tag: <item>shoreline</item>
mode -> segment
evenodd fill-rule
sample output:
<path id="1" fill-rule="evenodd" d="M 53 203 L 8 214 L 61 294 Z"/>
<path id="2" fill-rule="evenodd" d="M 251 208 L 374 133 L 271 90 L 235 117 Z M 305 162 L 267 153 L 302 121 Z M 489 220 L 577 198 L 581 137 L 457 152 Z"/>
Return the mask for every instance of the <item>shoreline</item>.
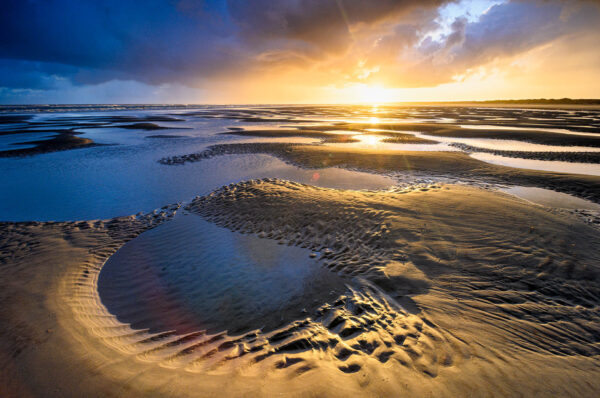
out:
<path id="1" fill-rule="evenodd" d="M 397 151 L 331 147 L 324 145 L 289 144 L 277 143 L 231 143 L 212 145 L 202 152 L 160 159 L 159 163 L 166 165 L 180 165 L 189 162 L 198 162 L 215 156 L 249 154 L 267 154 L 278 158 L 295 166 L 311 169 L 317 169 L 325 167 L 337 167 L 381 174 L 392 172 L 410 172 L 412 176 L 449 177 L 460 179 L 479 178 L 481 183 L 494 183 L 535 186 L 555 190 L 600 203 L 600 177 L 593 176 L 520 169 L 495 165 L 474 159 L 463 153 L 457 152 Z"/>

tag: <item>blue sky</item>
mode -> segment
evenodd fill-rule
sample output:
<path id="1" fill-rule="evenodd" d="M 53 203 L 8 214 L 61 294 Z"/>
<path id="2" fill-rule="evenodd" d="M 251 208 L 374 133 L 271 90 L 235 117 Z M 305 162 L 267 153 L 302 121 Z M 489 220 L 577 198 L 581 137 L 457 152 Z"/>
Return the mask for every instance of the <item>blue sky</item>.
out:
<path id="1" fill-rule="evenodd" d="M 495 5 L 505 4 L 506 0 L 464 0 L 457 2 L 450 2 L 444 5 L 439 8 L 439 15 L 436 20 L 440 25 L 439 29 L 431 32 L 431 36 L 439 40 L 445 35 L 451 33 L 451 24 L 458 18 L 466 18 L 467 21 L 473 23 L 478 21 L 482 15 Z"/>

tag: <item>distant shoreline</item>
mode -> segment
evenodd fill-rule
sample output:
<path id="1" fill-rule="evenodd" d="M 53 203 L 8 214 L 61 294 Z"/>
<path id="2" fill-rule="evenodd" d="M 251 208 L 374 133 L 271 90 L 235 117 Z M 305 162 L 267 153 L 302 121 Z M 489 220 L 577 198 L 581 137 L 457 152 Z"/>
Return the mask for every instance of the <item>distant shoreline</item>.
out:
<path id="1" fill-rule="evenodd" d="M 569 98 L 553 99 L 548 99 L 542 98 L 540 99 L 524 99 L 502 100 L 494 100 L 472 101 L 454 101 L 428 102 L 431 103 L 441 104 L 454 103 L 479 104 L 528 104 L 551 105 L 600 105 L 600 99 L 573 99 Z"/>
<path id="2" fill-rule="evenodd" d="M 545 99 L 540 99 L 501 100 L 469 101 L 450 101 L 428 102 L 414 102 L 396 103 L 395 105 L 429 106 L 498 106 L 502 107 L 519 106 L 525 106 L 543 108 L 558 108 L 556 107 L 567 108 L 594 109 L 600 109 L 600 99 L 572 99 L 568 98 L 556 99 Z"/>
<path id="3" fill-rule="evenodd" d="M 120 110 L 129 110 L 132 108 L 149 109 L 168 108 L 180 108 L 185 109 L 193 107 L 210 106 L 216 107 L 227 106 L 260 106 L 265 105 L 288 106 L 338 106 L 361 105 L 373 105 L 370 103 L 358 103 L 354 104 L 350 103 L 326 103 L 320 104 L 316 103 L 312 104 L 308 103 L 272 104 L 256 103 L 240 104 L 236 103 L 226 104 L 213 104 L 209 103 L 187 104 L 176 104 L 178 103 L 166 104 L 150 103 L 144 104 L 124 103 L 120 104 L 98 103 L 96 104 L 0 104 L 0 113 L 5 112 L 27 111 L 37 107 L 36 111 L 61 111 L 65 108 L 79 108 L 90 111 L 111 109 Z M 377 105 L 384 106 L 421 106 L 434 105 L 454 106 L 459 105 L 463 106 L 502 105 L 521 105 L 544 106 L 571 106 L 600 107 L 600 99 L 577 99 L 567 98 L 553 99 L 540 98 L 536 99 L 478 100 L 470 101 L 467 100 L 428 101 L 385 102 Z"/>

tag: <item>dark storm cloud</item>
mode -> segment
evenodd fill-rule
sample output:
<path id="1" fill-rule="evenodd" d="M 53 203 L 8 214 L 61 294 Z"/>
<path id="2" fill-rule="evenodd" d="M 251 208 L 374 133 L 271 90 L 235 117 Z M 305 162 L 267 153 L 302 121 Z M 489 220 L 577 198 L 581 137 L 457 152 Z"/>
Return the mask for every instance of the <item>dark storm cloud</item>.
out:
<path id="1" fill-rule="evenodd" d="M 61 79 L 73 78 L 77 72 L 77 68 L 67 65 L 8 59 L 0 59 L 0 87 L 17 88 L 32 88 L 49 89 L 54 88 Z"/>
<path id="2" fill-rule="evenodd" d="M 438 0 L 382 0 L 376 1 L 354 0 L 333 0 L 329 1 L 315 0 L 293 0 L 283 1 L 261 0 L 254 1 L 236 0 L 229 0 L 228 5 L 232 16 L 242 31 L 245 40 L 262 43 L 266 40 L 279 40 L 284 39 L 304 42 L 326 53 L 344 51 L 353 39 L 349 27 L 358 24 L 371 24 L 386 20 L 391 20 L 409 12 L 416 7 L 425 8 L 434 8 L 448 1 Z"/>
<path id="3" fill-rule="evenodd" d="M 79 72 L 67 76 L 77 83 L 98 83 L 112 79 L 134 79 L 154 84 L 175 82 L 193 84 L 200 79 L 248 69 L 258 65 L 284 62 L 301 65 L 308 59 L 318 59 L 346 49 L 351 39 L 347 24 L 369 24 L 398 15 L 417 6 L 436 7 L 444 1 L 440 0 L 371 1 L 361 0 L 316 1 L 312 0 L 259 1 L 237 1 L 149 0 L 143 1 L 121 0 L 97 0 L 83 1 L 61 0 L 4 0 L 0 17 L 0 58 L 38 62 L 30 73 L 44 73 L 43 66 L 48 65 L 47 73 L 52 73 L 53 65 L 61 64 L 79 68 Z M 24 80 L 15 74 L 15 82 Z"/>
<path id="4" fill-rule="evenodd" d="M 359 71 L 343 70 L 359 64 L 388 77 L 387 81 L 398 86 L 427 86 L 446 82 L 455 74 L 502 56 L 514 55 L 573 32 L 598 26 L 598 1 L 514 1 L 494 6 L 477 21 L 469 22 L 461 16 L 455 20 L 446 36 L 434 39 L 426 35 L 438 27 L 438 7 L 452 1 L 440 0 L 254 0 L 205 1 L 183 0 L 87 0 L 3 0 L 0 16 L 0 87 L 39 89 L 51 88 L 66 79 L 75 85 L 98 84 L 114 80 L 133 80 L 154 85 L 173 84 L 200 87 L 209 79 L 232 78 L 266 72 L 274 68 L 328 69 L 336 61 L 335 67 L 351 80 L 368 75 Z"/>
<path id="5" fill-rule="evenodd" d="M 178 72 L 189 78 L 189 70 L 206 71 L 217 68 L 217 64 L 227 60 L 230 54 L 226 52 L 228 41 L 233 29 L 228 24 L 223 8 L 206 2 L 196 4 L 196 8 L 187 6 L 185 2 L 161 1 L 130 1 L 126 0 L 86 1 L 52 0 L 43 1 L 25 0 L 6 0 L 3 4 L 0 20 L 0 57 L 55 64 L 71 65 L 89 71 L 78 75 L 81 82 L 92 82 L 126 76 L 151 82 L 177 80 Z M 210 5 L 210 12 L 202 11 Z"/>

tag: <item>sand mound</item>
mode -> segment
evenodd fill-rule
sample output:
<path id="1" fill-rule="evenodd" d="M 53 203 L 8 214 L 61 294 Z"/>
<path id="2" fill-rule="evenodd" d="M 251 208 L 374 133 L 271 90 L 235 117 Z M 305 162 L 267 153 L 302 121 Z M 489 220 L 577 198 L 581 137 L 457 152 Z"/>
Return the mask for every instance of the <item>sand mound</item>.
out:
<path id="1" fill-rule="evenodd" d="M 93 333 L 115 349 L 145 362 L 158 363 L 164 367 L 209 375 L 218 375 L 243 369 L 247 372 L 267 373 L 273 371 L 285 373 L 287 377 L 297 377 L 313 369 L 322 368 L 322 361 L 341 374 L 359 372 L 371 359 L 381 363 L 392 362 L 431 377 L 436 375 L 440 366 L 450 366 L 461 358 L 453 346 L 460 343 L 450 336 L 441 336 L 434 325 L 409 312 L 389 297 L 382 289 L 363 278 L 347 278 L 341 281 L 325 275 L 318 275 L 319 281 L 308 293 L 306 308 L 278 309 L 274 316 L 282 317 L 277 328 L 269 327 L 230 334 L 226 329 L 245 330 L 240 324 L 268 323 L 269 315 L 262 314 L 261 307 L 250 313 L 247 308 L 222 311 L 213 306 L 214 313 L 227 318 L 211 322 L 204 318 L 212 327 L 208 331 L 186 313 L 165 284 L 157 285 L 155 279 L 159 277 L 149 266 L 147 260 L 137 263 L 130 259 L 143 255 L 138 247 L 127 249 L 148 233 L 155 234 L 162 228 L 168 228 L 167 234 L 192 233 L 190 225 L 181 227 L 172 222 L 148 232 L 125 245 L 114 257 L 121 256 L 117 264 L 90 268 L 76 280 L 77 296 L 75 310 Z M 162 240 L 174 241 L 162 233 L 141 247 L 149 255 L 148 249 Z M 427 279 L 422 275 L 416 276 L 401 272 L 392 272 L 392 277 L 423 281 Z M 180 291 L 195 283 L 180 275 L 175 288 Z M 164 254 L 180 268 L 185 267 L 175 252 Z M 192 278 L 207 278 L 207 273 L 201 260 L 200 267 Z M 322 261 L 326 264 L 331 251 L 323 248 Z M 100 280 L 106 267 L 110 275 L 103 285 Z M 214 291 L 219 292 L 218 282 L 209 279 Z M 207 306 L 213 305 L 210 297 L 204 297 Z M 247 305 L 257 297 L 248 297 L 243 304 Z M 275 239 L 261 235 L 263 241 L 271 242 Z M 275 294 L 275 288 L 258 294 Z M 227 293 L 231 295 L 241 292 L 239 288 Z M 303 303 L 294 297 L 293 306 Z M 235 280 L 228 278 L 226 283 L 235 285 Z M 373 273 L 374 279 L 386 275 Z M 184 253 L 184 261 L 189 261 L 189 254 Z M 261 245 L 260 250 L 274 250 Z M 295 318 L 286 322 L 283 316 Z M 278 301 L 279 297 L 271 297 L 270 301 Z M 306 249 L 306 261 L 310 258 Z M 312 291 L 316 288 L 326 292 Z"/>
<path id="2" fill-rule="evenodd" d="M 218 224 L 233 229 L 279 239 L 288 244 L 305 246 L 323 253 L 325 267 L 351 275 L 362 275 L 401 300 L 402 295 L 427 292 L 429 284 L 460 301 L 443 300 L 443 306 L 456 311 L 457 306 L 467 317 L 491 324 L 488 337 L 507 339 L 506 330 L 510 330 L 511 348 L 551 354 L 594 356 L 600 354 L 600 337 L 597 332 L 598 318 L 597 304 L 600 292 L 598 277 L 600 261 L 598 232 L 583 224 L 577 223 L 541 208 L 532 208 L 500 196 L 471 189 L 451 187 L 427 189 L 404 193 L 373 193 L 343 192 L 272 180 L 233 185 L 193 202 L 191 208 Z M 402 270 L 416 266 L 420 272 Z M 434 294 L 422 295 L 431 301 Z"/>
<path id="3" fill-rule="evenodd" d="M 259 180 L 227 186 L 205 197 L 196 198 L 186 209 L 222 227 L 258 241 L 277 242 L 284 248 L 302 249 L 329 273 L 344 280 L 344 286 L 305 312 L 283 320 L 273 330 L 248 328 L 236 335 L 225 330 L 226 318 L 219 330 L 204 330 L 196 323 L 190 329 L 168 328 L 178 323 L 162 317 L 163 325 L 133 327 L 118 307 L 105 306 L 98 286 L 104 265 L 118 249 L 123 250 L 164 227 L 178 228 L 172 210 L 108 221 L 65 223 L 8 223 L 2 224 L 0 358 L 5 369 L 0 383 L 8 396 L 98 396 L 119 395 L 193 396 L 204 395 L 255 396 L 292 395 L 349 396 L 431 395 L 438 396 L 591 396 L 599 389 L 600 322 L 599 297 L 600 233 L 567 212 L 553 211 L 526 203 L 511 196 L 473 188 L 434 185 L 383 192 L 330 190 L 277 180 Z M 133 268 L 123 278 L 138 274 L 138 288 L 156 297 L 157 289 L 147 289 L 153 266 Z M 128 308 L 134 289 L 112 299 Z M 161 314 L 174 314 L 167 299 Z M 177 287 L 186 285 L 177 274 Z M 135 314 L 140 321 L 144 313 Z"/>

